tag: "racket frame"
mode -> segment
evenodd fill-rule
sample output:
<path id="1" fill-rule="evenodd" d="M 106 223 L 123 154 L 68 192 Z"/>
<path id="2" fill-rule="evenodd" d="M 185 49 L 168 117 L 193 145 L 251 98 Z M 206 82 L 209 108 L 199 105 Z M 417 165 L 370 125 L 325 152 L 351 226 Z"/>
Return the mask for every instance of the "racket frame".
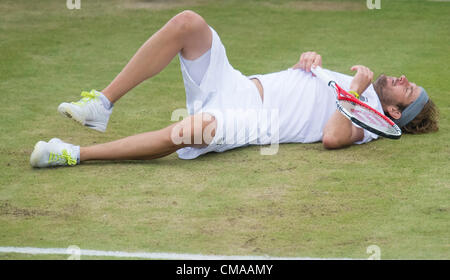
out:
<path id="1" fill-rule="evenodd" d="M 358 99 L 354 96 L 346 91 L 342 88 L 323 71 L 324 70 L 317 65 L 316 69 L 312 69 L 313 73 L 328 84 L 328 86 L 332 87 L 335 91 L 337 96 L 337 100 L 336 102 L 338 110 L 345 116 L 355 124 L 373 133 L 381 136 L 386 138 L 395 139 L 399 139 L 402 134 L 401 130 L 393 121 L 383 114 L 382 114 L 367 104 Z M 344 108 L 340 103 L 340 101 L 346 101 L 354 103 L 365 108 L 379 116 L 394 128 L 395 134 L 389 134 L 379 130 L 362 122 Z"/>

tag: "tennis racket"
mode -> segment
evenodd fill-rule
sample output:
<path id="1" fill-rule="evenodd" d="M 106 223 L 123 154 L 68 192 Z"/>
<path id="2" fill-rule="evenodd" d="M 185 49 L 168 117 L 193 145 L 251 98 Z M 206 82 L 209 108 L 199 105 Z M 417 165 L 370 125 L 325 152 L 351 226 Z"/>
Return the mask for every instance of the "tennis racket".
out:
<path id="1" fill-rule="evenodd" d="M 391 120 L 383 114 L 356 98 L 354 96 L 343 89 L 319 66 L 315 68 L 311 68 L 311 70 L 317 77 L 335 90 L 337 97 L 336 103 L 338 110 L 355 124 L 367 130 L 380 136 L 392 139 L 399 139 L 402 133 L 400 128 Z"/>

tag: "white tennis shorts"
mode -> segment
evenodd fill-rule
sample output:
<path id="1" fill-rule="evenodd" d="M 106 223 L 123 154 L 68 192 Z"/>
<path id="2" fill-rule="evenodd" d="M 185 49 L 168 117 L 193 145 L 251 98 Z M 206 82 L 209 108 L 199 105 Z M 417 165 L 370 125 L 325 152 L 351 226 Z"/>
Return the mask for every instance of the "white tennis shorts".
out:
<path id="1" fill-rule="evenodd" d="M 262 132 L 268 130 L 260 124 L 265 122 L 260 120 L 263 104 L 256 86 L 250 79 L 231 66 L 228 60 L 224 46 L 215 30 L 210 27 L 212 34 L 212 44 L 210 52 L 210 58 L 208 67 L 199 85 L 193 81 L 180 54 L 180 63 L 186 94 L 186 104 L 189 115 L 201 113 L 209 113 L 215 117 L 217 124 L 215 135 L 212 141 L 208 146 L 199 148 L 193 147 L 185 147 L 177 151 L 179 158 L 186 159 L 193 159 L 203 154 L 210 152 L 223 152 L 227 150 L 252 144 L 261 144 L 261 136 Z"/>

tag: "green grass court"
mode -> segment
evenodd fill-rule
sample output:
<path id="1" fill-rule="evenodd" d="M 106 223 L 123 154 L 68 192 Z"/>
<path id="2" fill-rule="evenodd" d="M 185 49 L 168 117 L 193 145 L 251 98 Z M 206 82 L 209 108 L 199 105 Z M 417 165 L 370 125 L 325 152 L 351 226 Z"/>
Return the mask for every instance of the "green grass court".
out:
<path id="1" fill-rule="evenodd" d="M 448 259 L 450 255 L 450 203 L 449 140 L 450 94 L 448 79 L 450 75 L 450 3 L 445 1 L 420 1 L 382 0 L 380 10 L 367 10 L 365 0 L 327 1 L 137 1 L 81 1 L 81 10 L 67 10 L 64 0 L 22 1 L 4 0 L 0 4 L 0 217 L 0 246 L 60 248 L 76 245 L 83 249 L 134 252 L 138 251 L 225 255 L 243 255 L 330 258 L 369 258 L 365 248 L 371 245 L 380 246 L 382 259 Z M 351 65 L 362 64 L 371 68 L 376 76 L 383 73 L 395 76 L 405 74 L 409 80 L 423 86 L 440 109 L 440 132 L 416 136 L 404 135 L 397 141 L 385 139 L 341 150 L 327 151 L 320 144 L 282 144 L 276 156 L 261 156 L 259 147 L 253 146 L 218 154 L 208 154 L 192 161 L 179 160 L 175 154 L 155 161 L 92 162 L 72 168 L 32 169 L 28 159 L 36 142 L 57 136 L 67 142 L 85 145 L 109 141 L 169 125 L 172 110 L 185 107 L 185 95 L 178 57 L 160 74 L 137 87 L 116 104 L 106 133 L 101 134 L 60 116 L 56 110 L 61 102 L 78 100 L 81 90 L 102 89 L 111 81 L 145 40 L 173 16 L 184 9 L 190 9 L 202 15 L 221 37 L 232 65 L 246 75 L 279 71 L 295 65 L 303 51 L 314 50 L 323 55 L 323 67 L 349 74 Z M 67 259 L 66 255 L 33 255 L 0 253 L 0 259 Z"/>

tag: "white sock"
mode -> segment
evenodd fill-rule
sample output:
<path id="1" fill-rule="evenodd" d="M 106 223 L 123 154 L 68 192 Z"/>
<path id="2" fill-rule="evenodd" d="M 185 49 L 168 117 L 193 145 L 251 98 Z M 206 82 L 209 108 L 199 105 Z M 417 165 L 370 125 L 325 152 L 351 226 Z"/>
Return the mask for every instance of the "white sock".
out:
<path id="1" fill-rule="evenodd" d="M 104 107 L 108 110 L 112 108 L 113 107 L 113 103 L 111 103 L 107 97 L 103 95 L 104 94 L 98 91 L 95 92 L 101 93 L 100 94 L 100 100 L 101 100 Z"/>
<path id="2" fill-rule="evenodd" d="M 77 159 L 77 164 L 81 163 L 80 162 L 80 146 L 77 146 L 73 145 L 73 150 Z"/>

